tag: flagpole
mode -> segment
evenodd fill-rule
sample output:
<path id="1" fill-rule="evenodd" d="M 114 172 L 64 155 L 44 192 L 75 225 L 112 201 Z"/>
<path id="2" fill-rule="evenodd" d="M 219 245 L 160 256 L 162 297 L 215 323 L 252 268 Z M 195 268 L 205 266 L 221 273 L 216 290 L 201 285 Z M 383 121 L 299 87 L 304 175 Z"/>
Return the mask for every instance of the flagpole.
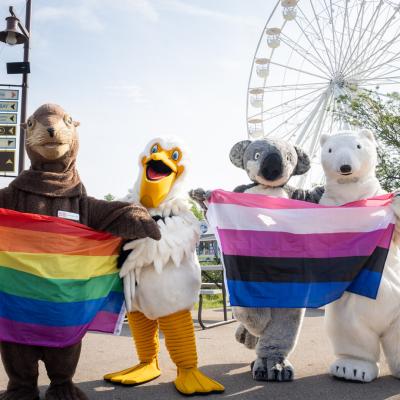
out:
<path id="1" fill-rule="evenodd" d="M 24 44 L 24 55 L 23 62 L 29 62 L 30 41 L 31 19 L 31 0 L 26 0 L 26 9 L 25 24 L 25 28 L 28 33 L 28 38 Z M 27 107 L 28 85 L 28 73 L 24 72 L 22 76 L 22 85 L 21 108 L 21 124 L 25 123 L 27 118 Z M 20 129 L 18 167 L 18 174 L 21 174 L 25 167 L 25 140 L 26 134 L 25 129 L 21 125 Z"/>

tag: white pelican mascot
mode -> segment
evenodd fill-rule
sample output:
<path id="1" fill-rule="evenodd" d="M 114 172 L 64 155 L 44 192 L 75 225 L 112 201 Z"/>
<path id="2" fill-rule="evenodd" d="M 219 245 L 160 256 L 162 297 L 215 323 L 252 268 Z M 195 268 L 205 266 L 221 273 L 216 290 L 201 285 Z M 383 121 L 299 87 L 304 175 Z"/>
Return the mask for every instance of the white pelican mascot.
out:
<path id="1" fill-rule="evenodd" d="M 138 385 L 157 378 L 161 374 L 158 363 L 159 338 L 158 333 L 159 327 L 164 334 L 166 346 L 173 361 L 177 367 L 177 377 L 174 383 L 177 390 L 184 395 L 224 392 L 224 386 L 204 375 L 197 367 L 197 355 L 193 323 L 190 311 L 198 298 L 201 281 L 201 273 L 195 250 L 199 235 L 199 223 L 191 211 L 182 185 L 186 174 L 187 154 L 176 139 L 156 138 L 149 143 L 139 158 L 139 176 L 134 188 L 123 200 L 143 204 L 158 223 L 161 233 L 161 240 L 141 239 L 130 242 L 123 248 L 132 250 L 123 265 L 120 274 L 123 278 L 129 325 L 135 342 L 139 364 L 121 371 L 105 375 L 104 379 L 126 385 Z"/>

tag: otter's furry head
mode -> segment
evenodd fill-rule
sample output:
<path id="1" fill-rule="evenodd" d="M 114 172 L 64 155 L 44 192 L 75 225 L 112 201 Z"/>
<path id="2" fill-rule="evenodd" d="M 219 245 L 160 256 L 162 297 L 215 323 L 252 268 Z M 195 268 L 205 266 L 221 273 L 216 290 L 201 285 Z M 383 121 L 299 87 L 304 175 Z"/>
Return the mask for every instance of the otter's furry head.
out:
<path id="1" fill-rule="evenodd" d="M 64 172 L 72 167 L 75 163 L 79 145 L 78 135 L 76 129 L 80 122 L 74 121 L 71 116 L 63 110 L 63 108 L 55 104 L 44 104 L 37 109 L 32 116 L 28 118 L 27 123 L 22 126 L 26 129 L 26 149 L 32 165 L 32 169 L 54 172 Z"/>

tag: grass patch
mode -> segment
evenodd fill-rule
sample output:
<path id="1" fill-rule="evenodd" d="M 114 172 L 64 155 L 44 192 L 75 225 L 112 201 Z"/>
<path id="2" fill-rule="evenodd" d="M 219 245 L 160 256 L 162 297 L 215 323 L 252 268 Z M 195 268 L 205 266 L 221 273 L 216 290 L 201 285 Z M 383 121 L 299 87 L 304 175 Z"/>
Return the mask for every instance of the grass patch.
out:
<path id="1" fill-rule="evenodd" d="M 203 295 L 203 309 L 207 309 L 218 308 L 223 307 L 223 299 L 222 294 L 218 294 L 214 295 Z M 198 310 L 198 303 L 196 303 L 195 306 L 195 310 Z"/>

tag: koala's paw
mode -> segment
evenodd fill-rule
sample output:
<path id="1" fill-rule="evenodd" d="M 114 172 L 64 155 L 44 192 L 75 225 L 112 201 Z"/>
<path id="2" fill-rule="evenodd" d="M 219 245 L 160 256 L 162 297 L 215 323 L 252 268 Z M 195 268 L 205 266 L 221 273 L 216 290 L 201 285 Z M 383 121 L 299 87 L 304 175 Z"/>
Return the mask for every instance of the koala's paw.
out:
<path id="1" fill-rule="evenodd" d="M 197 202 L 202 203 L 210 198 L 211 194 L 211 191 L 205 191 L 205 190 L 201 188 L 196 188 L 198 189 L 193 189 L 189 191 L 189 195 L 191 199 Z"/>
<path id="2" fill-rule="evenodd" d="M 400 194 L 398 191 L 397 193 L 393 198 L 391 206 L 393 211 L 398 219 L 399 217 L 400 219 Z"/>
<path id="3" fill-rule="evenodd" d="M 273 359 L 263 358 L 257 358 L 252 365 L 252 371 L 253 379 L 257 381 L 274 381 L 283 382 L 292 381 L 294 378 L 294 368 L 288 360 L 278 361 Z"/>
<path id="4" fill-rule="evenodd" d="M 243 324 L 240 324 L 235 333 L 236 340 L 240 343 L 244 344 L 246 348 L 253 349 L 256 347 L 258 341 L 258 337 L 255 336 L 250 333 Z"/>
<path id="5" fill-rule="evenodd" d="M 379 373 L 379 369 L 378 364 L 367 361 L 354 359 L 342 358 L 343 359 L 338 359 L 331 365 L 330 369 L 330 373 L 337 378 L 355 381 L 366 382 L 370 382 L 375 379 L 376 379 Z"/>

